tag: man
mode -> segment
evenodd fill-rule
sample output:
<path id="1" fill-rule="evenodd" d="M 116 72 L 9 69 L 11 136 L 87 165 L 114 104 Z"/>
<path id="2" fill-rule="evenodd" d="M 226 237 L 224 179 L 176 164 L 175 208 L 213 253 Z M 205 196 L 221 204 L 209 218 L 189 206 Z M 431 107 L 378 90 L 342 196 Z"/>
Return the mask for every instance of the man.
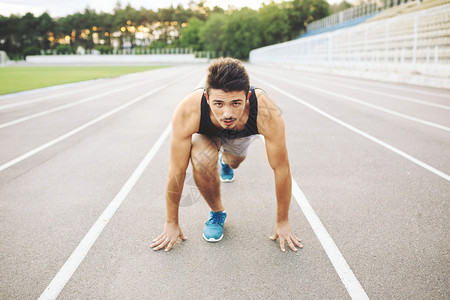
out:
<path id="1" fill-rule="evenodd" d="M 155 251 L 164 248 L 168 252 L 178 239 L 186 240 L 178 223 L 179 204 L 187 168 L 190 160 L 192 164 L 194 180 L 200 192 L 211 208 L 209 220 L 205 224 L 203 235 L 204 239 L 210 242 L 216 242 L 222 239 L 226 213 L 220 197 L 220 181 L 229 182 L 234 179 L 233 169 L 236 169 L 245 158 L 251 141 L 259 134 L 264 136 L 269 163 L 274 172 L 277 203 L 277 214 L 275 230 L 272 240 L 279 238 L 280 249 L 285 252 L 285 241 L 293 251 L 297 251 L 297 247 L 302 248 L 301 241 L 292 232 L 288 218 L 291 195 L 291 178 L 285 138 L 284 122 L 277 108 L 261 89 L 251 89 L 247 72 L 239 60 L 229 58 L 222 58 L 213 62 L 209 67 L 205 90 L 197 90 L 182 100 L 175 111 L 172 122 L 172 131 L 169 169 L 166 196 L 167 215 L 163 233 L 158 237 L 151 246 Z M 220 165 L 220 180 L 217 166 Z"/>

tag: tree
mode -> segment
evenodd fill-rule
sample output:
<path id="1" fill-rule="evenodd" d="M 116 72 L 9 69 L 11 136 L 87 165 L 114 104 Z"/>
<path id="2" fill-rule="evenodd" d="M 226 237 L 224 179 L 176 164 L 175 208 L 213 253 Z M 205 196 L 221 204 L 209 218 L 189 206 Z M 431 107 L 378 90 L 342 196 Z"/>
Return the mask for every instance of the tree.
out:
<path id="1" fill-rule="evenodd" d="M 0 16 L 0 39 L 1 41 L 0 46 L 0 50 L 6 51 L 10 59 L 18 60 L 21 56 L 22 49 L 20 45 L 20 42 L 17 31 L 18 25 L 20 21 L 20 16 L 11 15 L 9 18 Z"/>
<path id="2" fill-rule="evenodd" d="M 26 13 L 20 20 L 17 27 L 17 37 L 21 48 L 32 46 L 38 46 L 39 44 L 38 36 L 36 28 L 37 28 L 37 21 L 32 13 Z"/>
<path id="3" fill-rule="evenodd" d="M 182 46 L 191 47 L 197 50 L 208 50 L 220 55 L 224 54 L 246 59 L 250 50 L 264 45 L 277 43 L 296 38 L 305 31 L 306 25 L 328 15 L 330 6 L 325 0 L 291 0 L 278 4 L 273 1 L 263 6 L 257 11 L 247 8 L 237 10 L 230 7 L 225 11 L 219 7 L 210 8 L 205 0 L 194 0 L 189 3 L 189 7 L 185 8 L 181 5 L 164 8 L 154 11 L 142 8 L 138 10 L 129 5 L 122 8 L 118 0 L 113 13 L 97 13 L 88 7 L 84 11 L 53 20 L 46 12 L 37 18 L 31 13 L 21 16 L 0 17 L 0 49 L 6 51 L 11 58 L 20 58 L 25 53 L 37 53 L 36 49 L 55 49 L 60 43 L 64 45 L 68 43 L 72 50 L 81 45 L 86 49 L 93 49 L 96 35 L 103 45 L 111 46 L 111 39 L 119 39 L 119 47 L 126 45 L 133 47 L 140 42 L 142 46 L 159 47 L 165 48 Z M 332 8 L 338 10 L 346 8 L 349 4 L 344 1 Z M 140 28 L 146 34 L 141 36 L 139 42 L 135 39 Z M 66 47 L 59 47 L 65 51 Z"/>
<path id="4" fill-rule="evenodd" d="M 224 30 L 227 20 L 227 16 L 222 13 L 215 13 L 210 16 L 202 29 L 200 33 L 201 41 L 204 46 L 205 50 L 214 52 L 216 57 L 218 55 L 223 56 Z"/>
<path id="5" fill-rule="evenodd" d="M 344 0 L 339 3 L 332 4 L 330 8 L 330 14 L 334 14 L 352 7 L 354 6 L 348 2 Z"/>
<path id="6" fill-rule="evenodd" d="M 37 19 L 37 27 L 36 29 L 39 41 L 40 47 L 40 49 L 44 49 L 45 50 L 50 49 L 50 42 L 48 38 L 50 33 L 54 31 L 56 25 L 54 21 L 50 16 L 49 14 L 45 12 L 40 16 Z"/>
<path id="7" fill-rule="evenodd" d="M 227 21 L 224 27 L 224 50 L 227 55 L 243 59 L 247 59 L 251 50 L 262 45 L 261 32 L 261 22 L 256 11 L 245 7 L 240 10 L 234 10 L 227 19 Z"/>
<path id="8" fill-rule="evenodd" d="M 174 20 L 175 10 L 175 9 L 172 4 L 169 8 L 160 8 L 157 13 L 158 17 L 157 17 L 159 21 L 164 22 L 169 22 Z"/>
<path id="9" fill-rule="evenodd" d="M 281 5 L 276 3 L 272 1 L 270 4 L 264 5 L 259 9 L 259 16 L 261 20 L 262 24 L 263 44 L 268 45 L 277 43 L 285 41 L 289 39 L 289 31 L 288 16 L 287 11 L 282 9 Z"/>
<path id="10" fill-rule="evenodd" d="M 200 39 L 200 33 L 202 28 L 204 27 L 205 23 L 196 17 L 192 17 L 188 22 L 186 27 L 181 29 L 181 46 L 187 48 L 192 48 L 196 51 L 204 50 L 203 49 L 203 45 Z"/>
<path id="11" fill-rule="evenodd" d="M 330 5 L 324 0 L 294 0 L 290 2 L 283 2 L 282 5 L 283 9 L 287 12 L 289 23 L 289 34 L 290 32 L 289 39 L 293 39 L 297 37 L 306 31 L 306 26 L 310 23 L 317 20 L 321 19 L 329 15 L 329 9 Z"/>

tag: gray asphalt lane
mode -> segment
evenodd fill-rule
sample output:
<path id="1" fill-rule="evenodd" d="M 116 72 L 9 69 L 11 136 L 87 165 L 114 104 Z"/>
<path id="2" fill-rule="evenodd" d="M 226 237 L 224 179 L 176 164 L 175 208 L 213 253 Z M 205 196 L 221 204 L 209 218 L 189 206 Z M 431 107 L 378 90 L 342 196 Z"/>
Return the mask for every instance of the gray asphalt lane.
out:
<path id="1" fill-rule="evenodd" d="M 189 240 L 178 243 L 170 253 L 154 252 L 148 248 L 151 239 L 159 235 L 163 227 L 165 206 L 163 197 L 166 179 L 169 144 L 167 140 L 137 185 L 79 269 L 60 296 L 68 299 L 76 292 L 83 298 L 165 298 L 170 299 L 207 297 L 212 299 L 251 298 L 302 298 L 313 299 L 319 297 L 345 299 L 349 297 L 296 204 L 292 203 L 292 225 L 305 242 L 305 248 L 297 253 L 279 251 L 278 245 L 269 239 L 275 225 L 275 204 L 272 175 L 266 159 L 262 144 L 259 140 L 252 145 L 250 157 L 237 171 L 235 182 L 222 185 L 222 198 L 228 214 L 224 239 L 218 243 L 206 243 L 202 237 L 203 225 L 207 218 L 209 209 L 202 199 L 191 206 L 180 208 L 182 230 Z"/>
<path id="2" fill-rule="evenodd" d="M 427 87 L 421 87 L 413 85 L 391 83 L 353 77 L 345 77 L 336 75 L 328 74 L 311 73 L 292 69 L 281 69 L 273 70 L 274 72 L 283 74 L 280 76 L 286 76 L 285 73 L 294 72 L 298 76 L 320 82 L 328 82 L 331 84 L 337 83 L 342 84 L 349 84 L 361 88 L 367 88 L 371 90 L 380 91 L 392 95 L 400 95 L 406 97 L 423 97 L 428 101 L 435 103 L 439 103 L 444 105 L 448 104 L 450 97 L 448 89 L 439 89 Z M 434 96 L 432 100 L 428 99 L 429 96 Z M 258 67 L 259 66 L 253 65 L 252 66 Z"/>
<path id="3" fill-rule="evenodd" d="M 38 154 L 3 172 L 2 187 L 0 192 L 2 201 L 2 221 L 8 229 L 3 236 L 2 252 L 5 256 L 4 266 L 8 266 L 2 274 L 2 281 L 8 287 L 5 292 L 7 297 L 34 298 L 40 295 L 67 258 L 123 184 L 145 154 L 149 145 L 151 145 L 169 121 L 173 108 L 172 104 L 191 90 L 200 80 L 200 75 L 180 84 L 182 88 L 176 98 L 167 100 L 162 96 L 150 97 L 142 102 L 149 102 L 147 109 L 142 109 L 140 102 L 127 110 L 125 114 L 110 118 Z M 28 284 L 29 278 L 41 279 Z M 187 68 L 190 72 L 200 67 Z M 104 109 L 99 109 L 97 113 L 102 114 Z M 145 86 L 141 93 L 148 92 Z M 165 113 L 163 121 L 158 119 Z M 29 288 L 22 288 L 26 283 Z"/>
<path id="4" fill-rule="evenodd" d="M 449 142 L 448 134 L 351 103 L 343 101 L 272 78 L 254 74 L 254 84 L 262 86 L 277 103 L 285 119 L 292 174 L 370 298 L 408 299 L 449 298 L 449 242 L 445 239 L 450 229 L 447 221 L 450 190 L 449 182 L 382 147 L 329 120 L 257 81 L 258 77 L 318 106 L 322 109 L 448 173 L 450 169 L 449 160 L 445 155 Z M 155 298 L 254 298 L 345 299 L 350 296 L 294 198 L 291 205 L 291 225 L 306 247 L 297 253 L 279 251 L 277 243 L 269 240 L 275 224 L 275 203 L 273 178 L 261 140 L 255 141 L 246 160 L 236 172 L 236 182 L 222 185 L 222 198 L 228 213 L 224 239 L 217 244 L 206 243 L 200 235 L 209 209 L 202 198 L 180 209 L 182 229 L 189 240 L 177 243 L 171 253 L 154 252 L 147 247 L 163 228 L 165 213 L 164 191 L 168 165 L 169 139 L 166 139 L 154 158 L 61 293 L 61 299 L 86 298 L 118 299 Z M 1 138 L 12 142 L 8 151 L 0 152 L 2 161 L 10 159 L 17 149 L 27 149 L 117 106 L 157 85 L 154 75 L 176 78 L 181 70 L 198 72 L 173 87 L 163 90 L 74 136 L 0 173 L 1 229 L 0 298 L 38 298 L 109 203 L 115 196 L 168 124 L 175 106 L 205 75 L 205 65 L 152 71 L 135 76 L 127 81 L 142 80 L 149 83 L 129 92 L 106 98 L 0 130 Z M 395 109 L 432 115 L 432 111 L 395 103 Z M 326 84 L 326 75 L 306 74 L 312 78 L 320 78 L 325 87 L 340 93 L 345 92 Z M 292 80 L 305 73 L 285 69 L 286 76 Z M 354 79 L 328 77 L 333 81 L 354 85 Z M 270 74 L 278 74 L 278 70 L 262 67 L 248 66 Z M 358 80 L 359 86 L 372 89 L 375 83 Z M 36 137 L 16 138 L 32 129 Z M 348 90 L 344 93 L 357 98 L 362 94 Z M 429 101 L 446 102 L 437 96 Z M 418 93 L 408 92 L 408 96 L 417 97 Z M 45 105 L 59 105 L 58 100 Z M 442 95 L 446 91 L 431 90 Z M 21 110 L 31 110 L 26 104 Z M 377 101 L 376 96 L 366 100 Z"/>
<path id="5" fill-rule="evenodd" d="M 322 93 L 318 91 L 294 85 L 296 75 L 295 71 L 285 71 L 285 76 L 291 81 L 287 82 L 280 76 L 277 80 L 270 76 L 265 77 L 266 81 L 273 82 L 285 90 L 290 91 L 299 98 L 305 100 L 326 112 L 353 126 L 402 150 L 415 157 L 448 174 L 450 173 L 450 158 L 444 155 L 450 147 L 449 131 L 432 127 L 396 116 L 333 96 Z M 432 121 L 445 126 L 449 119 L 450 111 L 426 106 L 420 104 L 408 103 L 390 98 L 388 102 L 394 103 L 398 106 L 403 103 L 405 110 L 396 109 L 399 113 L 409 114 L 413 113 L 412 105 L 417 116 L 426 112 L 429 118 L 424 121 Z M 325 81 L 321 81 L 311 85 L 324 90 L 346 95 L 360 100 L 367 101 L 366 95 L 359 92 L 347 91 L 337 89 Z M 383 97 L 379 100 L 370 98 L 373 103 L 384 107 L 386 102 Z M 426 98 L 431 101 L 436 98 L 430 97 Z M 418 99 L 424 96 L 415 94 Z M 269 75 L 277 74 L 276 70 Z M 353 79 L 349 79 L 349 86 Z M 280 98 L 287 98 L 283 94 Z"/>
<path id="6" fill-rule="evenodd" d="M 449 182 L 443 179 L 331 121 L 316 114 L 300 104 L 296 106 L 276 91 L 265 88 L 274 98 L 279 99 L 286 120 L 289 140 L 297 144 L 289 149 L 297 149 L 296 156 L 291 162 L 294 175 L 350 265 L 370 297 L 378 298 L 444 298 L 448 293 L 448 279 L 449 243 L 444 239 L 450 228 L 446 220 L 449 212 L 448 202 L 450 191 Z M 318 104 L 319 95 L 308 94 L 306 90 L 297 89 L 280 79 L 275 85 L 319 106 L 323 109 L 364 130 L 380 127 L 378 137 L 384 140 L 390 136 L 394 146 L 403 146 L 405 142 L 411 142 L 402 150 L 415 154 L 429 151 L 430 162 L 442 166 L 448 166 L 448 158 L 445 154 L 448 147 L 448 135 L 441 134 L 433 141 L 440 146 L 434 153 L 421 139 L 430 139 L 420 131 L 413 130 L 417 127 L 402 120 L 400 126 L 392 126 L 400 121 L 393 122 L 391 117 L 370 111 L 354 113 L 354 105 L 337 105 L 333 99 L 325 98 Z M 405 133 L 402 127 L 411 127 L 412 139 Z M 375 113 L 378 121 L 372 123 Z M 428 129 L 432 138 L 434 129 Z"/>
<path id="7" fill-rule="evenodd" d="M 123 77 L 125 81 L 122 86 L 114 82 L 113 87 L 115 89 L 122 87 L 122 91 L 114 93 L 73 106 L 57 112 L 52 112 L 12 126 L 8 131 L 0 127 L 0 138 L 10 141 L 6 147 L 2 149 L 2 160 L 0 164 L 16 157 L 18 153 L 24 153 L 77 127 L 82 125 L 91 120 L 142 95 L 145 91 L 149 91 L 157 88 L 168 81 L 172 80 L 174 75 L 180 76 L 186 72 L 187 68 L 175 68 L 171 70 L 166 69 L 166 74 L 159 72 L 152 78 L 148 78 L 144 75 L 140 81 L 133 80 L 134 74 L 131 79 Z M 63 101 L 59 99 L 52 99 L 43 103 L 34 103 L 29 106 L 22 106 L 0 111 L 0 125 L 19 118 L 31 116 L 42 111 L 44 112 L 48 111 L 52 108 L 58 108 L 69 103 L 67 99 Z M 111 86 L 107 86 L 95 90 L 95 92 L 82 93 L 74 92 L 74 95 L 67 97 L 70 101 L 75 102 L 111 91 Z M 44 104 L 41 110 L 38 110 L 40 104 Z M 130 84 L 140 84 L 130 88 Z M 20 110 L 20 114 L 16 113 Z"/>

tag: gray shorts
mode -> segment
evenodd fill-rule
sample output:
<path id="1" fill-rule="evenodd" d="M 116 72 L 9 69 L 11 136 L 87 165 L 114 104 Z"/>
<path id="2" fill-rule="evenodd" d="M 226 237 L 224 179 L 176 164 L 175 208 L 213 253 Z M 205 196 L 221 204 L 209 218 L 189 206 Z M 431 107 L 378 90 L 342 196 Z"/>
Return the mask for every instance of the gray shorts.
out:
<path id="1" fill-rule="evenodd" d="M 220 148 L 223 152 L 227 152 L 235 155 L 241 157 L 243 157 L 247 155 L 249 146 L 258 135 L 251 135 L 251 136 L 233 139 L 224 138 L 220 138 L 221 143 L 221 147 Z"/>

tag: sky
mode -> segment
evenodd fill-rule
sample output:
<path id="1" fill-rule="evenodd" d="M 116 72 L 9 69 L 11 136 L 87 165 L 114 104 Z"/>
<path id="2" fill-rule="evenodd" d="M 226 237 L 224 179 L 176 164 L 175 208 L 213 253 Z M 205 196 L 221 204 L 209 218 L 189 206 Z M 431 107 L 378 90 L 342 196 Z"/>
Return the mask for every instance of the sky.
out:
<path id="1" fill-rule="evenodd" d="M 83 12 L 87 6 L 99 12 L 107 12 L 111 13 L 118 0 L 0 0 L 0 15 L 7 16 L 14 14 L 23 15 L 31 11 L 36 17 L 47 11 L 51 17 L 60 17 L 79 12 Z M 168 0 L 164 1 L 160 0 L 119 0 L 124 8 L 128 2 L 133 7 L 137 9 L 143 8 L 157 10 L 172 5 L 177 6 L 178 4 L 187 5 L 191 0 Z M 217 5 L 227 9 L 229 4 L 237 8 L 246 6 L 257 10 L 264 2 L 271 2 L 267 0 L 207 0 L 206 4 L 212 7 Z M 277 3 L 283 0 L 276 0 Z"/>

